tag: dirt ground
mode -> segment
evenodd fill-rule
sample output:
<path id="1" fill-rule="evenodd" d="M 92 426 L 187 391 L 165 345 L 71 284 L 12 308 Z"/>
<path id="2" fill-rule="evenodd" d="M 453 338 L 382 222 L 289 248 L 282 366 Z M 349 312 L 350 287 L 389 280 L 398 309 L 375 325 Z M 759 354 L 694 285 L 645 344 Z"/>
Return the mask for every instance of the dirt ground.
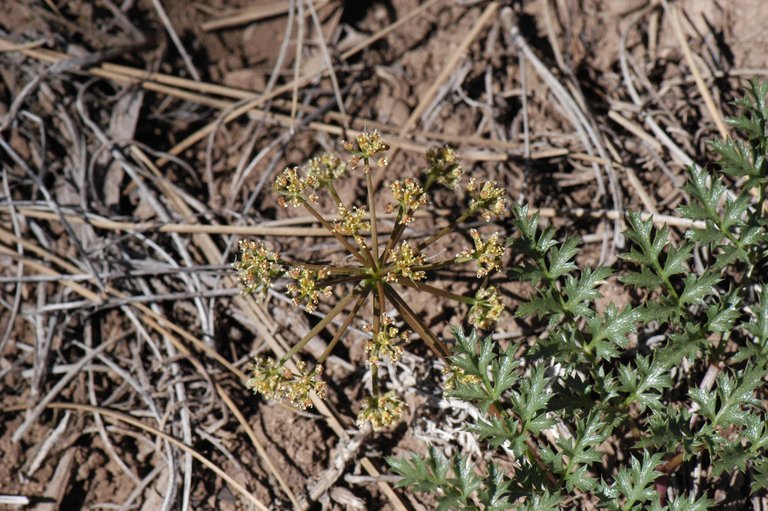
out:
<path id="1" fill-rule="evenodd" d="M 681 188 L 686 164 L 707 159 L 708 147 L 746 79 L 768 75 L 768 3 L 761 0 L 612 1 L 608 0 L 506 2 L 443 0 L 340 1 L 152 0 L 0 0 L 0 347 L 0 494 L 29 498 L 27 509 L 430 509 L 430 501 L 393 487 L 383 458 L 433 446 L 477 453 L 477 447 L 458 430 L 471 411 L 453 408 L 440 398 L 441 368 L 420 342 L 414 342 L 392 383 L 409 404 L 405 422 L 385 433 L 360 432 L 353 422 L 365 392 L 363 332 L 351 333 L 327 363 L 328 405 L 302 412 L 255 397 L 239 382 L 251 358 L 297 341 L 318 319 L 274 297 L 260 306 L 238 297 L 231 266 L 237 241 L 257 227 L 312 227 L 312 220 L 278 206 L 269 188 L 276 171 L 338 146 L 345 133 L 377 127 L 394 148 L 388 169 L 375 184 L 382 187 L 425 166 L 424 152 L 428 146 L 449 144 L 459 149 L 467 174 L 498 181 L 516 199 L 528 201 L 545 219 L 586 239 L 580 263 L 612 262 L 623 245 L 621 212 L 629 208 L 670 216 L 687 199 Z M 287 230 L 265 231 L 268 242 L 290 256 L 332 257 L 339 250 L 330 240 Z M 408 301 L 440 337 L 462 321 L 467 309 L 427 300 L 415 292 Z M 500 339 L 521 339 L 528 328 L 507 312 L 496 331 Z M 363 197 L 361 183 L 353 180 L 340 193 L 345 200 Z M 432 207 L 451 209 L 462 199 L 443 192 Z M 438 277 L 459 294 L 468 288 L 456 274 Z M 307 352 L 321 354 L 330 337 L 323 334 Z M 503 282 L 510 310 L 519 290 Z M 438 247 L 454 252 L 459 238 Z"/>

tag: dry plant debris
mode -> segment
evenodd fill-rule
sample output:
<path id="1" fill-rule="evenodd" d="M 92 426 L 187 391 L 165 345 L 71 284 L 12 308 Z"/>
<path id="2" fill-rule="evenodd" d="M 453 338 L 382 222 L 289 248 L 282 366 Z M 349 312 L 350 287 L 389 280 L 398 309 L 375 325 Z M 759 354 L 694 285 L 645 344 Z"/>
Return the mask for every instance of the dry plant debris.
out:
<path id="1" fill-rule="evenodd" d="M 331 234 L 313 217 L 282 208 L 267 191 L 279 170 L 335 149 L 336 141 L 376 129 L 391 147 L 387 171 L 373 177 L 376 196 L 388 195 L 386 185 L 399 180 L 402 201 L 410 194 L 407 182 L 430 147 L 456 146 L 468 175 L 492 182 L 540 212 L 543 222 L 580 234 L 585 244 L 576 257 L 578 264 L 611 264 L 626 247 L 624 210 L 644 211 L 678 243 L 682 229 L 699 226 L 675 212 L 691 198 L 682 188 L 687 164 L 712 160 L 707 143 L 717 135 L 719 121 L 734 115 L 733 99 L 747 77 L 766 75 L 765 2 L 678 2 L 540 1 L 509 5 L 491 1 L 407 0 L 364 3 L 314 0 L 275 2 L 150 0 L 41 2 L 5 2 L 0 27 L 0 309 L 0 459 L 0 503 L 32 499 L 38 508 L 243 509 L 263 506 L 271 509 L 344 508 L 363 503 L 373 509 L 432 509 L 434 502 L 395 488 L 382 460 L 385 455 L 423 448 L 423 439 L 469 454 L 477 448 L 457 427 L 474 410 L 448 406 L 438 398 L 443 366 L 416 346 L 402 354 L 390 383 L 404 407 L 404 425 L 375 435 L 354 425 L 365 391 L 366 333 L 353 324 L 324 365 L 325 400 L 302 412 L 254 398 L 243 386 L 253 357 L 281 357 L 319 322 L 324 290 L 297 286 L 295 297 L 274 288 L 261 304 L 240 294 L 230 266 L 241 238 L 261 238 L 270 251 L 308 261 L 339 254 Z M 436 310 L 435 303 L 416 299 L 407 303 L 441 342 L 450 342 L 448 323 L 466 318 L 467 306 Z M 473 282 L 480 270 L 495 270 L 490 234 L 477 223 L 478 242 L 469 231 L 460 244 L 439 246 L 449 254 L 489 249 L 491 258 L 464 277 Z M 419 208 L 408 229 L 422 236 L 421 218 L 454 213 L 459 203 L 447 189 Z M 744 480 L 735 475 L 712 496 L 723 505 L 760 509 L 762 496 L 742 499 Z M 533 324 L 507 313 L 495 328 L 498 343 L 520 342 Z M 510 310 L 519 306 L 524 288 L 494 276 L 493 282 Z M 303 350 L 317 359 L 334 337 L 323 333 Z M 337 193 L 349 205 L 363 197 L 354 179 Z M 310 304 L 318 291 L 318 310 L 296 313 L 289 303 L 294 297 Z M 434 287 L 448 286 L 458 276 L 435 273 Z M 501 221 L 493 229 L 506 239 L 512 224 Z M 625 304 L 629 297 L 615 294 L 607 300 Z M 610 277 L 601 290 L 620 289 Z M 701 477 L 676 471 L 671 479 Z M 695 269 L 704 254 L 693 252 Z"/>

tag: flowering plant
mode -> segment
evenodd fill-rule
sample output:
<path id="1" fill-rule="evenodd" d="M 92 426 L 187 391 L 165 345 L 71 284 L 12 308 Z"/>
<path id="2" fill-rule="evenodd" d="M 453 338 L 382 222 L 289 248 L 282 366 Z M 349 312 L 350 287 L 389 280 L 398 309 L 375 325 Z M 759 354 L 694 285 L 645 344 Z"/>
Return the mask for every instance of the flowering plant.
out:
<path id="1" fill-rule="evenodd" d="M 421 176 L 395 180 L 389 187 L 392 199 L 382 216 L 377 212 L 372 174 L 388 166 L 385 154 L 389 148 L 377 131 L 360 133 L 354 141 L 341 144 L 350 156 L 346 159 L 337 154 L 327 154 L 312 159 L 303 166 L 286 168 L 275 180 L 273 188 L 282 207 L 304 207 L 344 248 L 350 257 L 341 262 L 326 264 L 287 260 L 261 242 L 241 240 L 240 258 L 235 264 L 242 292 L 263 300 L 277 280 L 287 276 L 292 282 L 285 288 L 294 304 L 312 312 L 321 307 L 322 299 L 338 292 L 341 296 L 318 324 L 279 360 L 260 358 L 251 366 L 250 388 L 268 398 L 286 399 L 301 410 L 311 406 L 310 392 L 323 396 L 322 365 L 353 322 L 367 307 L 371 311 L 370 336 L 366 348 L 372 380 L 370 392 L 358 416 L 358 424 L 368 422 L 377 430 L 397 423 L 405 405 L 394 392 L 382 390 L 380 367 L 382 361 L 389 361 L 390 371 L 397 362 L 413 331 L 439 358 L 447 359 L 450 349 L 427 327 L 402 296 L 404 290 L 415 290 L 469 305 L 468 323 L 481 328 L 490 328 L 504 309 L 498 288 L 489 284 L 489 275 L 499 269 L 505 246 L 497 231 L 485 237 L 476 229 L 469 230 L 473 245 L 444 260 L 428 253 L 435 242 L 457 229 L 473 215 L 488 221 L 504 214 L 507 208 L 506 192 L 493 181 L 478 182 L 473 179 L 465 186 L 470 202 L 464 211 L 432 235 L 420 240 L 414 238 L 409 226 L 415 221 L 415 215 L 429 204 L 429 195 L 436 184 L 458 190 L 463 172 L 456 150 L 446 146 L 433 148 L 427 152 L 428 165 Z M 481 285 L 474 296 L 460 295 L 427 283 L 432 271 L 472 263 Z M 333 321 L 344 316 L 327 348 L 311 369 L 305 362 L 299 362 L 296 373 L 286 367 L 286 362 Z M 367 192 L 367 204 L 343 204 L 335 184 L 361 166 Z M 337 206 L 337 214 L 332 217 L 317 210 L 320 193 L 327 193 Z M 393 220 L 387 238 L 383 220 Z M 388 306 L 395 312 L 394 316 L 387 314 Z"/>

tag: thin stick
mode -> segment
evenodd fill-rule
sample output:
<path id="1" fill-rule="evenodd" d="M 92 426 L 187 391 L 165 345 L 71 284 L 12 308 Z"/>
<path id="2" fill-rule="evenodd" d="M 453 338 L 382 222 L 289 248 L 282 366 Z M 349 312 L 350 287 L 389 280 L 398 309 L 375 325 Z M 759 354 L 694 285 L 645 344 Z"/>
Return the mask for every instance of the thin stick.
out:
<path id="1" fill-rule="evenodd" d="M 697 86 L 708 110 L 722 138 L 725 139 L 729 138 L 727 129 L 720 113 L 716 106 L 709 90 L 705 84 L 698 66 L 694 60 L 690 47 L 685 37 L 680 19 L 680 8 L 678 4 L 671 8 L 665 0 L 664 3 L 665 8 L 670 14 L 670 20 L 676 36 L 682 48 L 687 63 L 692 73 Z"/>
<path id="2" fill-rule="evenodd" d="M 274 2 L 257 5 L 236 11 L 203 23 L 201 25 L 201 29 L 206 32 L 248 24 L 258 20 L 265 19 L 285 14 L 289 12 L 289 4 L 284 0 L 279 0 Z M 329 0 L 319 0 L 317 8 L 322 7 L 329 3 Z"/>
<path id="3" fill-rule="evenodd" d="M 298 4 L 296 21 L 297 25 L 297 31 L 296 54 L 294 62 L 294 78 L 293 80 L 294 86 L 292 90 L 290 115 L 291 123 L 289 129 L 292 134 L 294 131 L 298 100 L 299 79 L 300 73 L 304 40 L 304 30 L 305 26 L 304 13 L 304 0 L 298 0 Z"/>
<path id="4" fill-rule="evenodd" d="M 171 21 L 161 3 L 160 0 L 151 0 L 154 7 L 162 23 L 169 35 L 174 45 L 179 52 L 186 67 L 192 77 L 197 81 L 201 80 L 200 76 L 194 66 L 190 57 L 172 25 Z"/>
<path id="5" fill-rule="evenodd" d="M 189 454 L 228 483 L 234 489 L 258 508 L 263 511 L 270 511 L 267 507 L 242 485 L 221 469 L 214 463 L 198 452 L 192 447 L 164 432 L 146 424 L 131 416 L 106 408 L 78 403 L 53 402 L 46 405 L 49 409 L 71 410 L 82 413 L 99 414 L 114 421 L 126 423 L 158 437 L 172 444 L 176 447 Z"/>
<path id="6" fill-rule="evenodd" d="M 260 442 L 253 429 L 243 415 L 224 388 L 218 382 L 215 386 L 218 393 L 227 407 L 232 413 L 251 441 L 263 462 L 277 480 L 280 486 L 295 508 L 300 508 L 301 506 L 298 499 L 290 487 L 287 483 L 267 452 Z"/>
<path id="7" fill-rule="evenodd" d="M 413 111 L 400 130 L 400 136 L 402 136 L 410 131 L 416 124 L 421 116 L 429 105 L 442 84 L 446 81 L 460 61 L 464 57 L 467 50 L 477 37 L 480 32 L 495 14 L 498 9 L 498 3 L 492 1 L 487 7 L 468 34 L 464 38 L 457 48 L 453 51 L 450 58 L 444 64 L 441 71 L 433 81 L 431 86 L 420 98 L 419 103 Z"/>
<path id="8" fill-rule="evenodd" d="M 330 78 L 339 111 L 342 116 L 344 128 L 349 128 L 349 119 L 346 112 L 340 88 L 329 51 L 327 46 L 320 21 L 313 0 L 307 0 L 307 5 L 318 34 L 318 39 L 323 57 L 326 64 L 327 73 Z"/>

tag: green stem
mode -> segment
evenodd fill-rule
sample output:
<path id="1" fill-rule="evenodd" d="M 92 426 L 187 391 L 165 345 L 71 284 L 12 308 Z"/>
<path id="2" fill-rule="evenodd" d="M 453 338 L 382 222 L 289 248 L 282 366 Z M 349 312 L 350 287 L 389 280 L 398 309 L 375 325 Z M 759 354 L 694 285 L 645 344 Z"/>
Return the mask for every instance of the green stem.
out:
<path id="1" fill-rule="evenodd" d="M 470 305 L 474 305 L 476 301 L 474 297 L 455 294 L 443 289 L 432 286 L 424 283 L 414 282 L 404 278 L 397 279 L 397 283 L 404 286 L 412 288 L 445 298 Z"/>
<path id="2" fill-rule="evenodd" d="M 300 266 L 310 270 L 321 271 L 325 270 L 332 275 L 366 275 L 367 273 L 366 268 L 353 266 L 338 266 L 326 265 L 281 259 L 279 262 L 285 266 L 296 267 Z"/>
<path id="3" fill-rule="evenodd" d="M 381 281 L 377 281 L 372 302 L 373 314 L 373 322 L 372 335 L 375 342 L 381 330 L 381 315 L 384 308 L 384 298 L 382 292 L 383 291 Z M 380 390 L 377 365 L 372 365 L 371 370 L 372 379 L 371 380 L 371 395 L 378 398 Z"/>
<path id="4" fill-rule="evenodd" d="M 327 286 L 333 286 L 341 284 L 351 283 L 355 283 L 359 282 L 365 278 L 364 275 L 350 275 L 352 276 L 339 277 L 341 278 L 324 280 L 318 283 L 318 285 Z"/>
<path id="5" fill-rule="evenodd" d="M 406 227 L 402 220 L 403 216 L 405 213 L 402 207 L 399 207 L 397 216 L 395 222 L 395 228 L 392 232 L 385 248 L 379 260 L 380 267 L 386 264 L 388 256 L 395 245 L 400 239 Z"/>
<path id="6" fill-rule="evenodd" d="M 373 260 L 376 265 L 373 269 L 378 269 L 379 263 L 378 231 L 374 195 L 373 185 L 370 166 L 368 158 L 365 158 L 364 163 L 368 201 L 371 227 L 372 247 Z"/>
<path id="7" fill-rule="evenodd" d="M 334 232 L 333 226 L 325 220 L 319 212 L 306 200 L 302 198 L 302 203 L 309 213 L 317 219 L 319 223 L 341 243 L 359 263 L 365 266 L 367 262 L 354 246 L 349 243 L 347 239 L 343 236 Z"/>
<path id="8" fill-rule="evenodd" d="M 468 262 L 472 260 L 472 258 L 464 258 L 454 257 L 454 258 L 439 262 L 422 265 L 413 266 L 412 270 L 428 271 L 440 269 L 451 266 L 455 264 L 462 264 Z"/>
<path id="9" fill-rule="evenodd" d="M 356 296 L 356 289 L 354 289 L 343 298 L 329 311 L 327 315 L 320 320 L 307 334 L 280 359 L 279 365 L 283 364 L 287 361 L 300 350 L 338 315 Z"/>
<path id="10" fill-rule="evenodd" d="M 342 204 L 342 202 L 338 193 L 333 183 L 328 182 L 327 188 L 329 192 L 334 200 L 337 206 L 341 204 Z"/>
<path id="11" fill-rule="evenodd" d="M 421 251 L 442 237 L 450 232 L 459 224 L 465 220 L 470 216 L 470 212 L 465 212 L 456 219 L 449 223 L 448 225 L 426 240 L 422 242 L 417 246 L 417 250 Z"/>
<path id="12" fill-rule="evenodd" d="M 348 329 L 351 323 L 357 315 L 358 312 L 363 305 L 370 292 L 370 288 L 366 288 L 356 302 L 351 311 L 350 311 L 323 353 L 317 360 L 318 363 L 323 363 L 331 353 L 340 339 Z"/>
<path id="13" fill-rule="evenodd" d="M 449 350 L 421 321 L 413 311 L 394 289 L 387 285 L 384 285 L 384 290 L 388 299 L 397 310 L 400 315 L 413 331 L 422 338 L 429 348 L 439 357 L 447 363 L 447 358 L 450 354 Z"/>

